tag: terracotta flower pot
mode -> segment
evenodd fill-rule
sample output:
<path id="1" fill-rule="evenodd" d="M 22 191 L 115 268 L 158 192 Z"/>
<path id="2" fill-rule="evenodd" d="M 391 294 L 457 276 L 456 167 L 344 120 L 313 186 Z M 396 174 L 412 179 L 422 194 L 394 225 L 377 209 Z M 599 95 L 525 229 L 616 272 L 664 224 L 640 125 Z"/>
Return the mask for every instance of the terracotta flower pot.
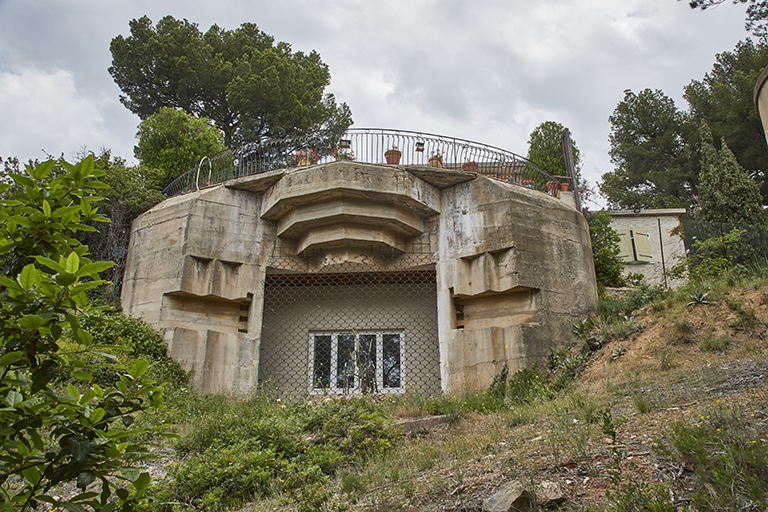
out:
<path id="1" fill-rule="evenodd" d="M 547 192 L 554 195 L 555 192 L 558 186 L 558 182 L 557 182 L 553 180 L 547 182 L 546 186 L 547 188 Z"/>
<path id="2" fill-rule="evenodd" d="M 462 169 L 466 172 L 472 172 L 477 173 L 478 171 L 478 163 L 476 162 L 468 162 L 463 164 Z"/>
<path id="3" fill-rule="evenodd" d="M 384 155 L 386 160 L 388 164 L 398 164 L 401 158 L 402 154 L 401 150 L 395 149 L 391 149 L 386 151 Z"/>
<path id="4" fill-rule="evenodd" d="M 563 191 L 567 191 L 569 190 L 569 186 L 567 182 L 562 182 L 560 185 L 560 190 Z"/>

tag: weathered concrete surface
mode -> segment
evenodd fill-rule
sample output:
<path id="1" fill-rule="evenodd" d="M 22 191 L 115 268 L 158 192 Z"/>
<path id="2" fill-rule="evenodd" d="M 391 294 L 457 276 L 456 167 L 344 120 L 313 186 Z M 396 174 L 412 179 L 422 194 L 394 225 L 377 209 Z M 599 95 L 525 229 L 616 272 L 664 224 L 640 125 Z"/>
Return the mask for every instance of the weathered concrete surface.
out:
<path id="1" fill-rule="evenodd" d="M 597 295 L 588 228 L 582 214 L 548 196 L 516 185 L 478 176 L 477 180 L 443 190 L 443 213 L 440 218 L 440 255 L 438 263 L 438 302 L 442 381 L 444 390 L 473 389 L 487 386 L 506 361 L 511 373 L 536 362 L 543 363 L 552 347 L 572 339 L 571 326 L 573 320 L 586 314 Z"/>
<path id="2" fill-rule="evenodd" d="M 287 169 L 241 179 L 167 200 L 138 218 L 132 227 L 122 298 L 125 311 L 164 329 L 171 355 L 194 373 L 193 384 L 201 392 L 253 389 L 259 376 L 266 273 L 349 272 L 363 264 L 367 273 L 435 269 L 437 274 L 434 360 L 439 358 L 440 384 L 446 393 L 487 386 L 504 363 L 513 371 L 537 361 L 544 362 L 551 347 L 572 340 L 571 321 L 585 316 L 597 295 L 588 229 L 583 216 L 562 201 L 517 185 L 454 170 L 417 169 L 343 161 L 307 168 Z M 286 346 L 306 352 L 309 332 L 286 341 Z M 342 327 L 329 325 L 321 328 L 333 330 Z"/>
<path id="3" fill-rule="evenodd" d="M 766 141 L 768 142 L 768 87 L 764 87 L 768 79 L 768 66 L 761 73 L 755 85 L 754 94 L 754 100 L 759 113 L 766 137 Z"/>

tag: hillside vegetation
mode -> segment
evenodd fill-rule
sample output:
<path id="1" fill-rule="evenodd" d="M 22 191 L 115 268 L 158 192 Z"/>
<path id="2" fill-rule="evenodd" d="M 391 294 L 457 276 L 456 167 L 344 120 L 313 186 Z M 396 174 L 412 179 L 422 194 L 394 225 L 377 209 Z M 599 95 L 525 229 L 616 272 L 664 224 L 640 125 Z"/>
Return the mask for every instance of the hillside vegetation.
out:
<path id="1" fill-rule="evenodd" d="M 557 483 L 565 498 L 554 508 L 562 510 L 765 510 L 768 503 L 768 386 L 768 348 L 768 279 L 759 267 L 752 277 L 736 278 L 730 274 L 672 292 L 641 285 L 623 299 L 600 298 L 597 314 L 573 327 L 579 339 L 572 347 L 551 355 L 548 368 L 532 368 L 514 374 L 481 393 L 457 397 L 388 396 L 384 397 L 324 397 L 302 403 L 286 403 L 265 390 L 250 398 L 195 395 L 179 384 L 168 387 L 169 407 L 141 420 L 150 424 L 171 423 L 179 439 L 156 449 L 165 456 L 154 463 L 153 510 L 372 510 L 483 510 L 483 502 L 510 481 L 518 480 L 528 492 L 530 509 L 539 509 L 535 491 L 542 481 Z M 406 434 L 396 423 L 413 417 L 445 415 L 439 424 Z"/>
<path id="2" fill-rule="evenodd" d="M 90 329 L 129 347 L 129 362 L 137 357 L 149 360 L 152 378 L 166 381 L 166 407 L 143 412 L 135 421 L 147 431 L 167 423 L 176 439 L 144 437 L 159 457 L 146 465 L 153 478 L 146 510 L 267 511 L 361 510 L 370 511 L 484 510 L 484 502 L 513 480 L 525 489 L 529 510 L 656 511 L 695 510 L 765 510 L 768 505 L 768 347 L 768 267 L 759 267 L 740 279 L 730 273 L 671 292 L 642 284 L 623 298 L 600 298 L 596 314 L 573 327 L 579 339 L 570 347 L 551 354 L 547 368 L 533 367 L 497 380 L 489 390 L 459 397 L 389 396 L 321 397 L 292 404 L 263 389 L 251 397 L 201 396 L 189 391 L 180 369 L 162 354 L 160 337 L 141 323 L 123 318 L 121 331 Z M 564 498 L 554 505 L 540 503 L 542 481 L 558 487 Z M 400 423 L 441 415 L 434 424 L 405 430 Z M 115 377 L 105 373 L 94 378 L 108 380 Z M 79 491 L 61 488 L 61 496 Z"/>

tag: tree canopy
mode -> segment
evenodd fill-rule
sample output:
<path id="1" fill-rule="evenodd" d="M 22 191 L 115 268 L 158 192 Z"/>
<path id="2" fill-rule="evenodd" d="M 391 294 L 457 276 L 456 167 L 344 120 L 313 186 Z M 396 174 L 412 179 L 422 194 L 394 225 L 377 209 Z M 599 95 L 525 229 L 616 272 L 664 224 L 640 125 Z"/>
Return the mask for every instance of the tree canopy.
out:
<path id="1" fill-rule="evenodd" d="M 157 186 L 161 191 L 186 170 L 198 164 L 203 157 L 210 157 L 226 149 L 221 132 L 207 119 L 202 119 L 176 108 L 163 107 L 140 123 L 137 135 L 138 143 L 134 149 L 134 154 L 143 166 L 159 171 L 160 180 Z"/>
<path id="2" fill-rule="evenodd" d="M 624 99 L 618 105 L 609 119 L 612 129 L 610 136 L 610 157 L 616 167 L 615 171 L 603 175 L 600 190 L 608 198 L 610 206 L 629 209 L 641 208 L 690 206 L 694 201 L 697 193 L 698 171 L 695 158 L 688 144 L 691 130 L 690 117 L 677 109 L 673 100 L 659 90 L 645 89 L 638 94 L 626 89 Z"/>
<path id="3" fill-rule="evenodd" d="M 747 16 L 745 25 L 745 29 L 758 37 L 766 37 L 768 34 L 768 0 L 732 0 L 733 4 L 749 4 L 746 12 Z M 689 4 L 692 9 L 699 9 L 704 10 L 724 3 L 728 0 L 689 0 Z"/>
<path id="4" fill-rule="evenodd" d="M 754 87 L 761 72 L 768 64 L 768 45 L 761 43 L 755 44 L 750 39 L 738 43 L 732 52 L 724 52 L 716 55 L 716 61 L 711 71 L 707 73 L 702 81 L 693 80 L 685 89 L 685 98 L 689 104 L 690 114 L 696 121 L 697 127 L 703 120 L 709 125 L 715 141 L 725 140 L 739 162 L 760 185 L 763 197 L 768 198 L 768 147 L 760 118 L 754 103 Z"/>
<path id="5" fill-rule="evenodd" d="M 276 137 L 304 133 L 323 129 L 342 134 L 351 123 L 351 111 L 345 103 L 337 105 L 334 96 L 323 92 L 330 82 L 330 73 L 317 52 L 293 52 L 290 45 L 284 42 L 274 43 L 274 38 L 261 31 L 254 23 L 244 23 L 236 30 L 225 30 L 215 25 L 203 34 L 195 23 L 166 16 L 155 25 L 145 16 L 130 22 L 131 36 L 116 36 L 110 44 L 113 60 L 109 71 L 123 93 L 121 102 L 144 121 L 163 107 L 176 107 L 202 118 L 210 119 L 224 134 L 225 146 L 230 147 L 268 137 Z"/>
<path id="6" fill-rule="evenodd" d="M 91 261 L 75 234 L 94 229 L 85 223 L 107 221 L 94 206 L 105 186 L 98 178 L 103 174 L 95 169 L 93 155 L 76 164 L 50 161 L 26 167 L 26 172 L 9 174 L 14 184 L 0 183 L 0 192 L 12 194 L 0 200 L 0 332 L 0 424 L 2 457 L 0 461 L 0 506 L 3 510 L 35 510 L 44 503 L 68 510 L 134 510 L 152 479 L 139 465 L 149 454 L 145 446 L 135 441 L 135 435 L 150 435 L 159 429 L 136 427 L 134 415 L 160 405 L 164 390 L 153 381 L 144 378 L 149 362 L 139 361 L 128 370 L 115 365 L 106 365 L 117 371 L 115 388 L 97 385 L 87 359 L 105 349 L 80 323 L 96 310 L 89 304 L 86 292 L 104 284 L 99 275 L 113 263 Z M 83 492 L 67 499 L 54 490 L 62 482 L 73 482 Z M 101 481 L 101 492 L 84 492 L 95 480 Z M 130 483 L 132 488 L 118 484 L 117 479 Z"/>
<path id="7" fill-rule="evenodd" d="M 566 128 L 561 124 L 554 121 L 544 121 L 531 132 L 528 142 L 529 146 L 527 159 L 553 175 L 562 176 L 566 175 L 564 156 L 562 146 L 562 139 Z M 580 152 L 576 144 L 572 139 L 572 149 L 577 178 L 580 177 L 580 171 L 581 165 Z"/>
<path id="8" fill-rule="evenodd" d="M 612 131 L 610 136 L 612 161 L 616 166 L 615 171 L 604 174 L 600 189 L 612 207 L 630 208 L 667 207 L 690 207 L 698 204 L 698 182 L 701 159 L 700 126 L 705 121 L 711 129 L 716 147 L 724 139 L 738 161 L 760 185 L 764 204 L 768 203 L 768 147 L 765 143 L 764 132 L 753 100 L 754 86 L 760 73 L 768 64 L 768 44 L 748 41 L 739 42 L 733 51 L 718 54 L 712 69 L 701 81 L 694 80 L 686 87 L 684 96 L 688 104 L 688 111 L 679 110 L 672 99 L 659 90 L 646 89 L 637 94 L 628 90 L 610 118 Z"/>

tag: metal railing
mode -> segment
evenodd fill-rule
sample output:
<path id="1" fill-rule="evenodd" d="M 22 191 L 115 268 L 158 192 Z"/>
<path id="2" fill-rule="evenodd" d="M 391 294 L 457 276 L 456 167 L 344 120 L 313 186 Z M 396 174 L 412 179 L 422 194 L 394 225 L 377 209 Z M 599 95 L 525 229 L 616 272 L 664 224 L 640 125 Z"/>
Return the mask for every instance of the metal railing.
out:
<path id="1" fill-rule="evenodd" d="M 203 159 L 199 165 L 188 170 L 171 183 L 163 192 L 169 197 L 211 186 L 240 177 L 264 173 L 278 169 L 328 163 L 340 159 L 349 159 L 364 163 L 441 168 L 476 173 L 528 187 L 546 193 L 554 193 L 560 186 L 560 181 L 521 156 L 493 146 L 461 139 L 425 133 L 397 130 L 351 128 L 341 136 L 321 133 L 304 136 L 259 141 Z"/>

